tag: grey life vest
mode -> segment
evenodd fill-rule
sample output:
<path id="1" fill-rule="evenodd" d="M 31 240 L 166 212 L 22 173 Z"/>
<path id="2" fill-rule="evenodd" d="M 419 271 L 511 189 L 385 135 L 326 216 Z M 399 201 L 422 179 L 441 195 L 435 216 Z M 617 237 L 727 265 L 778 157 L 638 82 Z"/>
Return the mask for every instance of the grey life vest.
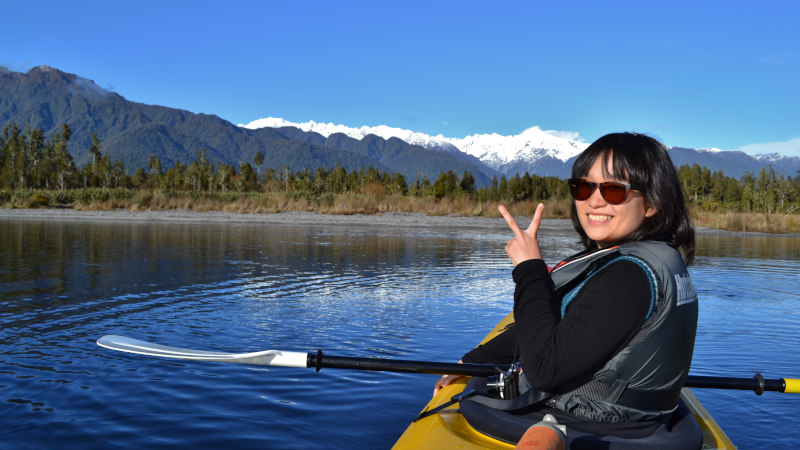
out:
<path id="1" fill-rule="evenodd" d="M 561 300 L 562 317 L 569 308 L 569 304 L 581 291 L 588 280 L 607 265 L 620 260 L 629 260 L 639 265 L 648 276 L 651 286 L 651 307 L 646 320 L 628 345 L 615 355 L 583 385 L 569 392 L 556 394 L 547 401 L 547 405 L 585 419 L 604 422 L 621 422 L 653 419 L 672 412 L 677 405 L 678 396 L 688 374 L 691 363 L 698 315 L 697 296 L 680 253 L 664 242 L 652 241 L 628 243 L 594 252 L 559 265 L 550 274 Z"/>

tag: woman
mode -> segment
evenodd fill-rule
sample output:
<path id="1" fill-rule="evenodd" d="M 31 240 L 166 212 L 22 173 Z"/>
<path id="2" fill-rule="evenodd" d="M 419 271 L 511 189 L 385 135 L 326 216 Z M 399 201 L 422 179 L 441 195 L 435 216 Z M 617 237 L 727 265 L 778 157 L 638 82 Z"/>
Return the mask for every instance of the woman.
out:
<path id="1" fill-rule="evenodd" d="M 503 206 L 498 208 L 514 234 L 504 248 L 515 267 L 511 273 L 516 284 L 513 309 L 515 324 L 492 340 L 465 354 L 462 362 L 505 364 L 521 359 L 523 367 L 522 389 L 528 387 L 547 394 L 542 402 L 530 408 L 555 415 L 560 422 L 580 431 L 641 438 L 667 421 L 677 405 L 679 393 L 691 363 L 697 320 L 697 299 L 685 266 L 691 263 L 694 253 L 694 234 L 675 169 L 663 144 L 650 137 L 633 133 L 615 133 L 601 137 L 580 154 L 573 166 L 569 189 L 573 197 L 572 222 L 586 250 L 562 262 L 550 271 L 543 261 L 537 238 L 544 205 L 539 204 L 529 228 L 523 231 Z M 436 391 L 458 377 L 445 375 L 437 382 Z"/>

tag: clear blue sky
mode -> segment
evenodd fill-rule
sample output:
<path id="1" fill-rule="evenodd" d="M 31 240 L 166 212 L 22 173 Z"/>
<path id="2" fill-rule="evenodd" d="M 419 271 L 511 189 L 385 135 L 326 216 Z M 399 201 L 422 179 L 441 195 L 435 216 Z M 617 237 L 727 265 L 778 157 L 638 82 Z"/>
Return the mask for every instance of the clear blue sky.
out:
<path id="1" fill-rule="evenodd" d="M 217 115 L 236 124 L 271 116 L 302 123 L 310 120 L 355 126 L 383 124 L 450 138 L 482 133 L 517 134 L 530 127 L 575 132 L 588 142 L 609 131 L 632 130 L 650 133 L 675 146 L 777 151 L 800 156 L 800 1 L 526 1 L 522 2 L 352 1 L 51 1 L 26 0 L 5 3 L 0 31 L 0 65 L 23 73 L 36 65 L 48 65 L 95 81 L 133 101 Z"/>

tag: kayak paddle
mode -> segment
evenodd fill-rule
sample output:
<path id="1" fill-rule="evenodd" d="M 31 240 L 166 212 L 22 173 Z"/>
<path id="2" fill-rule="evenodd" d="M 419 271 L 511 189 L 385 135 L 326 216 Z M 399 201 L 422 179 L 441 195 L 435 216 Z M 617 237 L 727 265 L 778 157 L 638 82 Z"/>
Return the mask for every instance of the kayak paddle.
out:
<path id="1" fill-rule="evenodd" d="M 276 350 L 270 350 L 248 353 L 228 353 L 186 349 L 156 344 L 117 335 L 107 335 L 97 341 L 97 345 L 114 350 L 151 356 L 188 360 L 235 363 L 268 366 L 314 368 L 318 371 L 322 368 L 329 368 L 433 374 L 444 374 L 487 377 L 504 371 L 495 365 L 450 363 L 353 357 L 329 356 L 323 355 L 322 351 L 306 353 Z M 759 395 L 766 391 L 773 391 L 785 393 L 800 393 L 800 379 L 783 378 L 775 379 L 765 379 L 760 373 L 751 378 L 738 378 L 688 375 L 685 387 L 724 389 L 752 390 Z"/>
<path id="2" fill-rule="evenodd" d="M 97 341 L 98 345 L 114 350 L 145 355 L 188 360 L 222 362 L 269 366 L 315 368 L 319 371 L 322 367 L 329 368 L 435 374 L 447 374 L 473 376 L 487 376 L 496 374 L 503 371 L 495 366 L 480 364 L 465 364 L 383 359 L 331 356 L 323 355 L 321 351 L 314 353 L 308 353 L 273 350 L 237 354 L 186 349 L 155 344 L 122 336 L 107 335 Z"/>

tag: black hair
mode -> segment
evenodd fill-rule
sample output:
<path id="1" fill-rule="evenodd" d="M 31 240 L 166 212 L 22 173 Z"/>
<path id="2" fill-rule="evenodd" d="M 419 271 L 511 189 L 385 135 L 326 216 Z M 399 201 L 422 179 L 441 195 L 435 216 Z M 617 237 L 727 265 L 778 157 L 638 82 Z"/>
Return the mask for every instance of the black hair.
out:
<path id="1" fill-rule="evenodd" d="M 695 233 L 674 164 L 663 144 L 650 136 L 629 132 L 608 134 L 598 139 L 579 155 L 572 167 L 572 178 L 581 178 L 586 176 L 595 162 L 600 158 L 606 176 L 616 180 L 625 181 L 643 194 L 646 208 L 652 207 L 656 210 L 655 214 L 646 218 L 641 227 L 626 238 L 624 242 L 647 240 L 656 240 L 666 242 L 676 249 L 682 249 L 684 258 L 687 264 L 691 264 L 694 258 L 695 244 Z M 571 214 L 573 225 L 581 237 L 581 242 L 587 250 L 596 249 L 598 245 L 589 238 L 579 222 L 575 203 L 573 199 Z M 609 156 L 613 159 L 608 167 Z"/>

